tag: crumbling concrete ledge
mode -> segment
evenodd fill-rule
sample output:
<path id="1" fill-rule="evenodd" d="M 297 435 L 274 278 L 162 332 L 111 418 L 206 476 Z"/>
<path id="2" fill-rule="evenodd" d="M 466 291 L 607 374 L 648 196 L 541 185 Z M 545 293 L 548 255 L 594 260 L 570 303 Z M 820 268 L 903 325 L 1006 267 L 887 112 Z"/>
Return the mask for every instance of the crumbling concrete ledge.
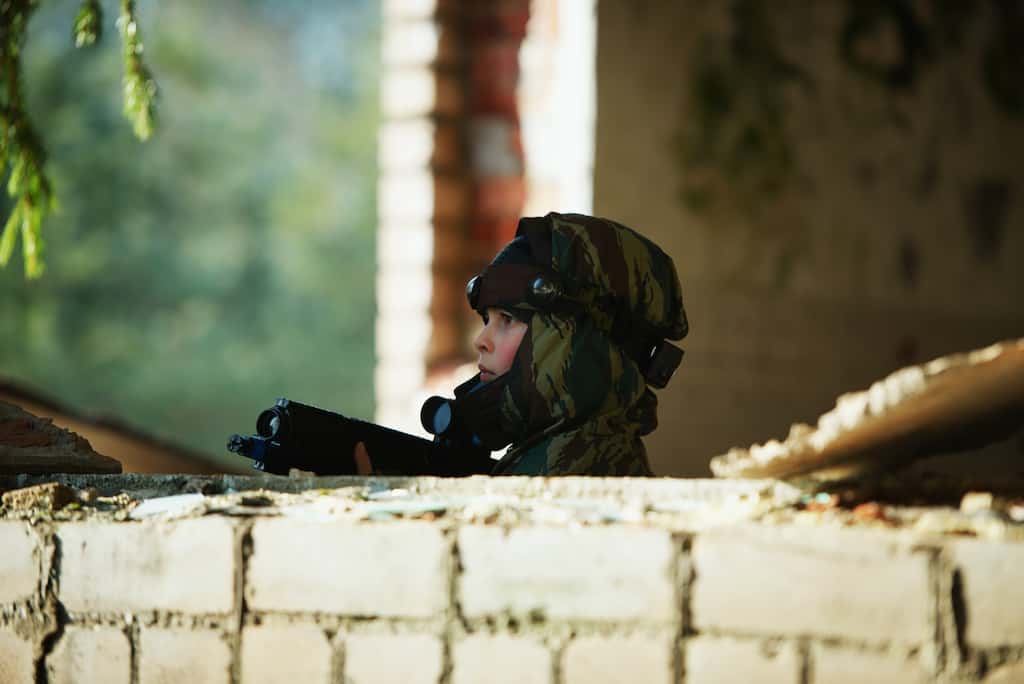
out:
<path id="1" fill-rule="evenodd" d="M 0 682 L 17 682 L 502 682 L 591 683 L 927 681 L 1011 682 L 1024 680 L 1024 503 L 976 494 L 959 508 L 901 506 L 875 503 L 846 507 L 835 494 L 812 496 L 775 481 L 564 478 L 317 478 L 69 475 L 1 478 L 0 553 Z"/>

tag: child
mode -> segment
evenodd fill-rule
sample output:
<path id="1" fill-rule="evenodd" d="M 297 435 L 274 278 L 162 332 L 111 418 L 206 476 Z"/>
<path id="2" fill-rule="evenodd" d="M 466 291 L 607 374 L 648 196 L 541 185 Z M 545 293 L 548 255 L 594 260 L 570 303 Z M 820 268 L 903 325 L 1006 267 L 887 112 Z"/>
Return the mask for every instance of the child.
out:
<path id="1" fill-rule="evenodd" d="M 652 474 L 641 438 L 657 427 L 657 399 L 647 385 L 664 388 L 683 353 L 664 339 L 681 339 L 689 331 L 674 263 L 659 247 L 630 229 L 613 221 L 583 215 L 550 213 L 542 218 L 522 218 L 516 236 L 466 288 L 470 306 L 482 316 L 485 325 L 474 341 L 480 374 L 457 388 L 453 412 L 492 452 L 512 444 L 491 474 L 548 475 L 646 476 Z M 371 474 L 373 465 L 363 444 L 359 443 L 354 454 L 359 474 Z"/>
<path id="2" fill-rule="evenodd" d="M 650 241 L 615 221 L 582 215 L 551 213 L 542 218 L 522 218 L 516 236 L 466 288 L 470 304 L 484 319 L 484 327 L 473 343 L 479 355 L 480 381 L 489 384 L 485 392 L 474 392 L 459 402 L 472 428 L 493 448 L 512 444 L 492 474 L 633 476 L 652 475 L 641 437 L 657 427 L 657 399 L 646 384 L 663 387 L 680 360 L 682 352 L 663 340 L 684 338 L 688 329 L 678 278 L 671 258 Z"/>

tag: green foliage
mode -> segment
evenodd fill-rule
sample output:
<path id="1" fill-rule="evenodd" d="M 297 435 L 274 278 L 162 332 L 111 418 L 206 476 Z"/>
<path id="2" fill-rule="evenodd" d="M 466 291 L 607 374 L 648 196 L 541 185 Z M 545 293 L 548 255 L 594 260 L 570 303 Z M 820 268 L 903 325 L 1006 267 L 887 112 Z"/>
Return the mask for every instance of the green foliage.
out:
<path id="1" fill-rule="evenodd" d="M 40 140 L 25 111 L 21 78 L 21 51 L 24 31 L 38 4 L 37 0 L 7 0 L 0 3 L 0 174 L 10 167 L 7 185 L 8 195 L 15 199 L 0 237 L 0 266 L 6 266 L 12 255 L 17 235 L 22 236 L 25 270 L 27 277 L 37 277 L 43 273 L 43 243 L 40 233 L 42 215 L 53 207 L 53 194 L 50 182 L 44 171 L 46 155 Z"/>
<path id="2" fill-rule="evenodd" d="M 47 234 L 53 245 L 47 278 L 26 283 L 16 263 L 0 275 L 0 373 L 39 388 L 84 411 L 114 416 L 238 465 L 223 447 L 228 434 L 253 430 L 256 414 L 282 395 L 365 418 L 372 417 L 377 96 L 378 5 L 371 0 L 316 0 L 280 10 L 277 2 L 181 0 L 174 3 L 140 3 L 138 22 L 160 29 L 147 32 L 146 61 L 161 77 L 160 133 L 142 146 L 122 122 L 122 101 L 110 86 L 124 66 L 117 45 L 107 40 L 90 50 L 75 50 L 68 40 L 69 0 L 49 0 L 33 20 L 24 57 L 28 102 L 48 140 L 52 176 L 61 189 L 61 209 L 48 219 Z"/>
<path id="3" fill-rule="evenodd" d="M 156 84 L 142 60 L 143 47 L 135 14 L 135 0 L 121 0 L 117 24 L 122 39 L 124 68 L 124 114 L 132 123 L 135 134 L 142 141 L 148 140 L 152 134 L 156 92 Z"/>
<path id="4" fill-rule="evenodd" d="M 24 105 L 21 56 L 28 24 L 38 5 L 38 0 L 4 0 L 0 5 L 0 137 L 0 169 L 11 167 L 7 185 L 8 194 L 16 200 L 0 235 L 0 266 L 5 267 L 10 259 L 19 232 L 22 238 L 26 277 L 33 278 L 43 275 L 44 267 L 41 227 L 44 216 L 57 205 L 45 166 L 46 156 L 44 146 L 34 128 Z M 146 140 L 152 132 L 153 105 L 156 91 L 154 83 L 141 59 L 143 48 L 138 32 L 133 0 L 121 0 L 121 13 L 118 21 L 124 45 L 125 79 L 125 111 L 140 139 Z M 83 0 L 74 21 L 73 36 L 75 47 L 93 45 L 101 34 L 102 12 L 97 0 Z"/>
<path id="5" fill-rule="evenodd" d="M 102 35 L 102 10 L 97 0 L 84 0 L 81 5 L 74 21 L 73 34 L 74 43 L 76 47 L 90 46 L 96 43 Z"/>

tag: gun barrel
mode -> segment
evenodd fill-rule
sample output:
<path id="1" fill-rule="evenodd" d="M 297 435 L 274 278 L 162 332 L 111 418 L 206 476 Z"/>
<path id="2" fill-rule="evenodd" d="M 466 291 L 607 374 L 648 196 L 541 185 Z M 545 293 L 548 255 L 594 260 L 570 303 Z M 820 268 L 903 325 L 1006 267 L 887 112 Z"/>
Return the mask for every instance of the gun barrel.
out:
<path id="1" fill-rule="evenodd" d="M 402 432 L 282 398 L 271 408 L 261 412 L 257 420 L 257 436 L 232 435 L 227 444 L 228 450 L 253 460 L 255 468 L 269 473 L 287 474 L 291 468 L 314 472 L 320 475 L 357 475 L 354 457 L 356 443 L 364 443 L 370 456 L 374 473 L 384 475 L 427 475 L 454 476 L 489 473 L 493 465 L 488 452 L 478 448 L 453 448 Z"/>

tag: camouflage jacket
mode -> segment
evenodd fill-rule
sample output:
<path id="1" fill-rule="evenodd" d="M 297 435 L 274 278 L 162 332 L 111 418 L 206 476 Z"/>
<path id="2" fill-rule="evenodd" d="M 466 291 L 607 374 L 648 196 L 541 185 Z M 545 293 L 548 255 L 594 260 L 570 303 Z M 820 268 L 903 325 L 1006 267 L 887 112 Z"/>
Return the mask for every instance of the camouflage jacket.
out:
<path id="1" fill-rule="evenodd" d="M 643 476 L 652 474 L 641 438 L 657 426 L 657 400 L 632 357 L 622 349 L 622 330 L 643 329 L 656 336 L 680 339 L 687 331 L 680 286 L 672 260 L 650 241 L 619 223 L 587 216 L 552 213 L 542 219 L 523 219 L 518 232 L 528 235 L 535 255 L 561 277 L 578 308 L 574 314 L 535 310 L 512 367 L 501 403 L 501 420 L 516 434 L 511 447 L 494 469 L 494 474 Z"/>

